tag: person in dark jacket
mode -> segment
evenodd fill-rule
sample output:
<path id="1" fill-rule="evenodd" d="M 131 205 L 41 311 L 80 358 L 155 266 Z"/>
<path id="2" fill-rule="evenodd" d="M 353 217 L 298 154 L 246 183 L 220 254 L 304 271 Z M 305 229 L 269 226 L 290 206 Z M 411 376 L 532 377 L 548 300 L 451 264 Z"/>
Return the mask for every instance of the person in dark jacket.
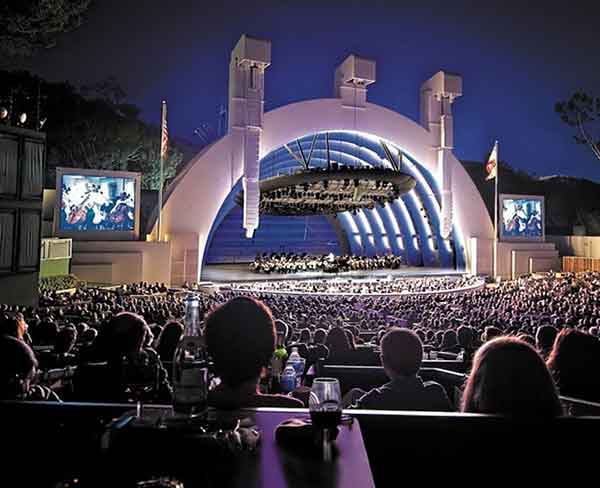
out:
<path id="1" fill-rule="evenodd" d="M 393 328 L 384 335 L 381 342 L 381 359 L 386 375 L 390 378 L 389 382 L 362 395 L 355 403 L 355 408 L 368 409 L 438 411 L 451 411 L 451 404 L 443 387 L 438 383 L 431 381 L 424 382 L 418 375 L 423 355 L 423 346 L 417 334 L 407 329 Z"/>

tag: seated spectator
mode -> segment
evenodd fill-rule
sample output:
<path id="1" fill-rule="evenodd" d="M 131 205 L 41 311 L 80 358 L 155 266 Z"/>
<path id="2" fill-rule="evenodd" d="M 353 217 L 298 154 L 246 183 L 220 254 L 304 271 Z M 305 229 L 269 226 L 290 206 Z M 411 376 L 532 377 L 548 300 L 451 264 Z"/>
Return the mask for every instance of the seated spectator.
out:
<path id="1" fill-rule="evenodd" d="M 464 391 L 461 412 L 499 414 L 516 417 L 529 417 L 533 419 L 561 416 L 562 410 L 557 391 L 549 371 L 542 359 L 533 347 L 517 338 L 507 337 L 499 337 L 484 344 L 476 353 L 471 372 Z"/>
<path id="2" fill-rule="evenodd" d="M 171 403 L 172 393 L 167 374 L 155 350 L 144 347 L 148 326 L 141 316 L 128 312 L 121 312 L 113 317 L 103 328 L 95 342 L 92 356 L 85 359 L 93 360 L 92 364 L 88 363 L 80 365 L 75 376 L 75 394 L 87 400 L 117 402 L 132 400 L 129 385 L 144 380 L 149 382 L 153 381 L 155 386 L 146 392 L 144 401 L 164 403 Z"/>
<path id="3" fill-rule="evenodd" d="M 28 329 L 28 325 L 25 320 L 23 314 L 19 312 L 3 317 L 1 324 L 1 334 L 8 336 L 13 337 L 20 340 L 25 340 Z"/>
<path id="4" fill-rule="evenodd" d="M 260 301 L 247 297 L 236 297 L 210 312 L 205 321 L 206 344 L 213 361 L 216 375 L 221 378 L 221 384 L 209 392 L 209 405 L 219 408 L 233 409 L 247 407 L 303 407 L 302 401 L 282 395 L 261 394 L 259 390 L 259 379 L 265 372 L 274 352 L 276 340 L 275 326 L 270 310 Z"/>
<path id="5" fill-rule="evenodd" d="M 309 328 L 305 328 L 300 331 L 300 335 L 298 341 L 300 343 L 306 344 L 306 345 L 310 344 L 311 340 L 311 334 Z"/>
<path id="6" fill-rule="evenodd" d="M 558 332 L 556 328 L 550 325 L 542 325 L 537 328 L 535 339 L 536 343 L 536 347 L 538 351 L 545 360 L 547 360 L 552 350 L 556 336 Z"/>
<path id="7" fill-rule="evenodd" d="M 498 328 L 494 326 L 489 326 L 485 327 L 484 332 L 481 339 L 482 343 L 484 343 L 498 337 L 502 336 L 502 331 Z"/>
<path id="8" fill-rule="evenodd" d="M 441 352 L 448 352 L 456 354 L 460 353 L 460 347 L 457 342 L 457 335 L 455 331 L 450 329 L 444 331 L 440 348 Z"/>
<path id="9" fill-rule="evenodd" d="M 184 326 L 180 322 L 174 321 L 170 321 L 165 326 L 158 337 L 156 350 L 162 362 L 172 362 L 174 357 L 175 351 L 184 332 Z"/>
<path id="10" fill-rule="evenodd" d="M 460 326 L 457 331 L 457 341 L 460 348 L 459 357 L 462 357 L 463 363 L 465 366 L 465 371 L 470 370 L 472 363 L 473 357 L 475 353 L 474 340 L 474 334 L 472 329 L 468 326 Z"/>
<path id="11" fill-rule="evenodd" d="M 329 355 L 329 350 L 325 343 L 327 336 L 327 330 L 320 328 L 314 332 L 313 339 L 314 341 L 313 346 L 316 350 L 318 359 L 327 359 Z"/>
<path id="12" fill-rule="evenodd" d="M 356 402 L 356 408 L 373 409 L 432 411 L 451 411 L 451 405 L 446 393 L 441 385 L 432 381 L 423 382 L 418 375 L 423 355 L 423 347 L 419 338 L 415 333 L 407 329 L 393 328 L 382 337 L 381 346 L 381 359 L 385 372 L 391 381 L 380 387 L 372 390 L 360 397 Z"/>
<path id="13" fill-rule="evenodd" d="M 77 362 L 77 358 L 72 352 L 74 346 L 77 338 L 77 330 L 73 327 L 68 326 L 62 328 L 58 333 L 53 350 L 40 356 L 40 363 L 43 369 L 64 368 L 68 366 L 74 366 Z"/>
<path id="14" fill-rule="evenodd" d="M 329 350 L 329 356 L 328 361 L 333 364 L 337 361 L 342 362 L 347 361 L 352 350 L 348 337 L 345 331 L 342 327 L 336 326 L 330 329 L 327 335 L 325 344 Z"/>
<path id="15" fill-rule="evenodd" d="M 535 339 L 532 335 L 524 333 L 517 334 L 517 338 L 525 342 L 534 347 L 535 347 L 536 343 Z"/>
<path id="16" fill-rule="evenodd" d="M 561 395 L 594 402 L 600 402 L 600 341 L 593 336 L 574 329 L 564 329 L 557 334 L 553 349 L 548 359 L 548 366 L 553 375 Z"/>
<path id="17" fill-rule="evenodd" d="M 34 385 L 34 380 L 36 375 L 37 361 L 33 352 L 29 346 L 21 340 L 10 336 L 4 336 L 0 338 L 0 399 L 5 400 L 27 400 L 60 401 L 57 395 L 49 388 L 39 385 Z"/>

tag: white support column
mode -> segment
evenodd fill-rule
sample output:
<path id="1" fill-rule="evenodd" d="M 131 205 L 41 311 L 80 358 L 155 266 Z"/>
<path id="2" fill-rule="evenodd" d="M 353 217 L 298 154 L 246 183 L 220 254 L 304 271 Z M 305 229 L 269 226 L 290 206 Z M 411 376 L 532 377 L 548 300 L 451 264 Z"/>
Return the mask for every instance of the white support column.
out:
<path id="1" fill-rule="evenodd" d="M 367 101 L 367 87 L 376 81 L 376 65 L 375 61 L 353 55 L 349 55 L 340 65 L 335 71 L 334 86 L 334 96 L 341 99 L 344 107 L 355 109 L 365 109 Z"/>
<path id="2" fill-rule="evenodd" d="M 441 233 L 444 240 L 450 236 L 452 229 L 452 175 L 450 158 L 453 148 L 453 119 L 451 106 L 455 99 L 462 95 L 462 78 L 457 75 L 450 74 L 440 71 L 422 85 L 421 92 L 421 123 L 432 135 L 434 143 L 433 149 L 437 152 L 438 172 L 441 183 L 441 219 Z"/>
<path id="3" fill-rule="evenodd" d="M 243 171 L 242 181 L 244 190 L 243 226 L 246 231 L 246 237 L 251 238 L 259 225 L 259 204 L 260 200 L 259 177 L 259 163 L 260 141 L 263 125 L 264 101 L 264 73 L 271 60 L 271 43 L 268 41 L 253 39 L 243 34 L 231 54 L 229 81 L 229 132 L 232 140 L 231 155 L 231 175 L 235 174 L 240 167 Z M 232 178 L 231 186 L 235 183 Z"/>

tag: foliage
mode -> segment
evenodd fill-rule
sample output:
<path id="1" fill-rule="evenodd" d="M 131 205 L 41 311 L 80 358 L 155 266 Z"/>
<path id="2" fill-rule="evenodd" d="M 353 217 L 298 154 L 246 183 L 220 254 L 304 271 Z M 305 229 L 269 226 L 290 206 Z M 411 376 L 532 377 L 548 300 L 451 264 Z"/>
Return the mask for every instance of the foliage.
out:
<path id="1" fill-rule="evenodd" d="M 40 278 L 39 283 L 39 289 L 40 293 L 46 293 L 54 291 L 65 290 L 75 288 L 85 288 L 87 285 L 85 281 L 81 280 L 74 275 L 65 275 L 63 276 L 56 276 Z"/>
<path id="2" fill-rule="evenodd" d="M 598 159 L 600 159 L 600 97 L 591 96 L 581 91 L 573 93 L 569 100 L 556 103 L 555 108 L 556 113 L 560 116 L 561 120 L 568 125 L 577 129 L 577 134 L 573 137 L 577 143 L 587 145 Z"/>
<path id="3" fill-rule="evenodd" d="M 47 133 L 48 150 L 47 157 L 48 170 L 47 183 L 52 185 L 56 167 L 71 167 L 95 169 L 137 171 L 142 173 L 142 189 L 158 189 L 160 161 L 160 128 L 148 124 L 140 119 L 138 106 L 124 103 L 125 93 L 113 77 L 79 92 L 68 83 L 49 83 L 39 79 L 26 72 L 0 72 L 0 79 L 7 82 L 0 87 L 0 91 L 16 90 L 22 93 L 37 94 L 38 86 L 43 99 L 42 118 L 48 118 L 44 128 Z M 164 170 L 165 181 L 175 176 L 177 166 L 184 157 L 175 144 L 170 142 L 168 156 Z M 157 104 L 157 121 L 159 117 L 159 104 Z"/>
<path id="4" fill-rule="evenodd" d="M 91 5 L 91 0 L 3 0 L 0 4 L 0 18 L 3 24 L 0 33 L 0 58 L 6 63 L 11 63 L 16 60 L 29 57 L 37 50 L 43 48 L 50 48 L 56 45 L 57 39 L 60 34 L 74 30 L 80 26 L 85 13 Z"/>

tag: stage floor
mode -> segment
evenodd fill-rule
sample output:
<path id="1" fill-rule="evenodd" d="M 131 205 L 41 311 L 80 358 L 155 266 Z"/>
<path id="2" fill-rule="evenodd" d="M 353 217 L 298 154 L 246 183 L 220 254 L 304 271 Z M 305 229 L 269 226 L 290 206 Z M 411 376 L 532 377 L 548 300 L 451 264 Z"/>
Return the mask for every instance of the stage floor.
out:
<path id="1" fill-rule="evenodd" d="M 465 272 L 452 269 L 417 267 L 404 267 L 395 270 L 387 269 L 368 271 L 361 270 L 336 273 L 326 273 L 322 271 L 318 271 L 301 273 L 281 274 L 277 273 L 265 274 L 252 272 L 249 268 L 247 264 L 224 264 L 220 265 L 205 265 L 202 272 L 202 280 L 218 283 L 225 283 L 249 281 L 266 281 L 307 279 L 340 278 L 385 278 L 389 276 L 396 277 L 452 276 L 460 276 L 466 274 Z"/>

